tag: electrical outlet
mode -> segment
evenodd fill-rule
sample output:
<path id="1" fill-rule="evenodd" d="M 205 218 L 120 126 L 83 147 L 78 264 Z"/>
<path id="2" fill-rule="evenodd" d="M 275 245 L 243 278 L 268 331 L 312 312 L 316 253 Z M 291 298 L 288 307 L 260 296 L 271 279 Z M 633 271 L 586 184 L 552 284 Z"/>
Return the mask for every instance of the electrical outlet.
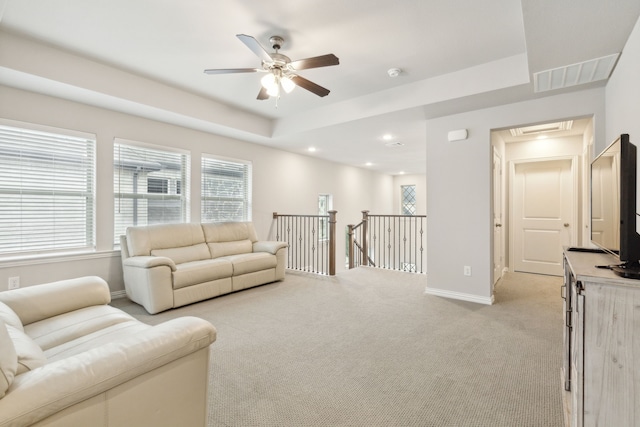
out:
<path id="1" fill-rule="evenodd" d="M 9 277 L 8 280 L 8 288 L 9 290 L 16 289 L 20 288 L 20 277 L 18 276 L 14 276 L 16 277 Z"/>
<path id="2" fill-rule="evenodd" d="M 463 274 L 466 276 L 471 276 L 471 266 L 464 266 Z"/>

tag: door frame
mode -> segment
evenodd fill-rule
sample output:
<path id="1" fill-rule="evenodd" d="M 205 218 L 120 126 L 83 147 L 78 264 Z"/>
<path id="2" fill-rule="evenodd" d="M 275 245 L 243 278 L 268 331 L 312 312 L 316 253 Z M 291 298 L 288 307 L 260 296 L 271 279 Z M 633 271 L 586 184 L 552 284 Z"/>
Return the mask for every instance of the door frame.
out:
<path id="1" fill-rule="evenodd" d="M 519 159 L 509 161 L 509 198 L 508 202 L 509 210 L 509 272 L 514 272 L 515 249 L 515 239 L 514 208 L 513 204 L 514 196 L 515 170 L 517 165 L 529 163 L 544 162 L 563 160 L 570 160 L 571 164 L 570 168 L 572 187 L 572 205 L 571 224 L 574 224 L 574 230 L 571 234 L 570 246 L 576 246 L 578 235 L 582 233 L 581 227 L 578 221 L 580 207 L 579 205 L 579 184 L 578 165 L 579 155 L 568 155 L 566 156 L 544 157 L 539 158 Z"/>
<path id="2" fill-rule="evenodd" d="M 506 255 L 505 234 L 507 231 L 504 226 L 506 219 L 505 206 L 504 202 L 505 198 L 505 187 L 503 155 L 499 151 L 495 145 L 493 146 L 492 169 L 492 231 L 493 242 L 492 249 L 492 270 L 495 274 L 495 266 L 496 262 L 495 258 L 496 246 L 498 243 L 500 246 L 500 255 L 501 259 L 498 277 L 493 277 L 491 288 L 493 294 L 496 284 L 503 276 L 505 272 Z M 501 225 L 501 231 L 500 242 L 495 242 L 495 216 L 496 196 L 495 191 L 496 185 L 495 178 L 495 161 L 496 157 L 499 159 L 500 167 L 499 181 L 500 195 L 498 202 L 499 206 Z"/>

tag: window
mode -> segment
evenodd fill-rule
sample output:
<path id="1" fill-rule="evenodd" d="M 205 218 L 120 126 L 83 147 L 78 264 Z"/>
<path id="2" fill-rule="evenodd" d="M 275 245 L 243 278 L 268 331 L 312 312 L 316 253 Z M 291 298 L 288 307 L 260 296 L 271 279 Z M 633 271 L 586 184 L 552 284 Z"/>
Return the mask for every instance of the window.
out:
<path id="1" fill-rule="evenodd" d="M 332 194 L 319 194 L 318 201 L 318 215 L 325 216 L 329 215 L 329 211 L 332 210 Z M 320 240 L 329 240 L 329 229 L 328 218 L 320 218 L 319 237 Z"/>
<path id="2" fill-rule="evenodd" d="M 0 124 L 0 256 L 95 249 L 95 136 L 71 131 L 36 126 L 11 122 L 12 126 Z"/>
<path id="3" fill-rule="evenodd" d="M 251 163 L 246 161 L 225 159 L 203 154 L 202 160 L 201 209 L 201 222 L 251 221 L 251 179 L 252 167 Z"/>
<path id="4" fill-rule="evenodd" d="M 416 192 L 415 185 L 406 185 L 401 187 L 401 195 L 402 199 L 401 204 L 401 215 L 415 215 L 416 211 Z"/>
<path id="5" fill-rule="evenodd" d="M 114 245 L 119 246 L 119 236 L 125 233 L 128 226 L 186 222 L 189 218 L 188 184 L 190 155 L 183 151 L 116 139 L 114 146 Z"/>

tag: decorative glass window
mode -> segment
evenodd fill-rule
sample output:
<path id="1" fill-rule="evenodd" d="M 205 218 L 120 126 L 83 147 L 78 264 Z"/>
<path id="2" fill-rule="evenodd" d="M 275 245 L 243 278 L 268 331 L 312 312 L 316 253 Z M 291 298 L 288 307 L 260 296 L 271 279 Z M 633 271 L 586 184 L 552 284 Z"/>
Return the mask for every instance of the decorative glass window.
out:
<path id="1" fill-rule="evenodd" d="M 7 121 L 0 122 L 0 256 L 62 252 L 95 249 L 95 135 Z"/>
<path id="2" fill-rule="evenodd" d="M 401 187 L 401 215 L 415 215 L 416 211 L 416 190 L 415 185 L 405 185 Z"/>
<path id="3" fill-rule="evenodd" d="M 114 245 L 119 246 L 119 236 L 124 234 L 128 226 L 189 222 L 188 178 L 190 173 L 190 157 L 188 152 L 169 148 L 116 139 L 114 145 Z"/>
<path id="4" fill-rule="evenodd" d="M 330 210 L 332 210 L 332 194 L 319 194 L 318 201 L 318 215 L 323 216 L 328 216 Z M 319 240 L 329 240 L 329 227 L 328 218 L 320 218 L 319 223 Z"/>
<path id="5" fill-rule="evenodd" d="M 240 160 L 225 159 L 211 155 L 203 154 L 202 160 L 201 207 L 201 222 L 251 221 L 251 210 L 252 195 L 251 191 L 252 173 L 252 166 L 251 162 Z"/>

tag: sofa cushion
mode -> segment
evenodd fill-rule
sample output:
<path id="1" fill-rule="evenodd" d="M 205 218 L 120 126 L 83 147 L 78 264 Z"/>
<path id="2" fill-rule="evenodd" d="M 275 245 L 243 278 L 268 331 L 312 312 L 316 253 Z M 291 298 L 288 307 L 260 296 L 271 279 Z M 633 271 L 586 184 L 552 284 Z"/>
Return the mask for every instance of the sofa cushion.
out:
<path id="1" fill-rule="evenodd" d="M 249 239 L 236 241 L 215 243 L 208 243 L 209 249 L 211 254 L 211 258 L 215 258 L 227 256 L 247 253 L 251 253 L 253 245 Z"/>
<path id="2" fill-rule="evenodd" d="M 14 346 L 17 357 L 17 370 L 16 375 L 35 369 L 46 364 L 47 360 L 43 351 L 30 337 L 23 332 L 11 326 L 7 325 L 6 328 Z"/>
<path id="3" fill-rule="evenodd" d="M 70 357 L 101 346 L 105 344 L 116 342 L 139 332 L 142 332 L 152 327 L 132 318 L 131 321 L 115 324 L 85 335 L 80 336 L 72 340 L 51 348 L 45 351 L 46 358 L 49 362 L 53 362 Z"/>
<path id="4" fill-rule="evenodd" d="M 92 305 L 102 305 L 107 304 L 112 300 L 109 287 L 105 280 L 96 276 L 88 276 L 48 283 L 44 287 L 40 285 L 24 287 L 6 292 L 0 292 L 0 300 L 12 309 L 19 317 L 24 327 L 35 322 Z"/>
<path id="5" fill-rule="evenodd" d="M 150 256 L 153 249 L 164 249 L 185 247 L 205 243 L 204 234 L 201 225 L 197 223 L 180 223 L 176 224 L 160 224 L 145 226 L 128 227 L 126 231 L 127 241 L 127 248 L 130 256 Z"/>
<path id="6" fill-rule="evenodd" d="M 207 243 L 216 243 L 237 241 L 249 239 L 252 243 L 258 240 L 253 224 L 250 222 L 225 222 L 221 223 L 203 223 L 202 227 L 204 234 Z"/>
<path id="7" fill-rule="evenodd" d="M 173 272 L 173 287 L 176 289 L 220 279 L 231 277 L 233 273 L 233 267 L 230 261 L 226 259 L 219 259 L 211 259 L 180 264 L 176 266 L 176 271 Z"/>
<path id="8" fill-rule="evenodd" d="M 0 318 L 0 398 L 4 397 L 6 392 L 12 383 L 17 371 L 17 354 L 12 340 L 5 325 L 4 321 Z"/>
<path id="9" fill-rule="evenodd" d="M 0 302 L 0 320 L 6 324 L 12 326 L 17 329 L 23 330 L 23 326 L 21 321 L 17 314 L 8 306 L 2 302 Z"/>
<path id="10" fill-rule="evenodd" d="M 110 326 L 135 320 L 132 316 L 109 305 L 87 307 L 30 324 L 25 327 L 25 332 L 45 351 L 53 347 L 59 346 L 65 343 Z"/>
<path id="11" fill-rule="evenodd" d="M 234 255 L 226 257 L 224 258 L 230 260 L 233 265 L 233 275 L 236 276 L 248 273 L 265 270 L 276 267 L 277 263 L 277 256 L 267 253 L 262 252 L 260 253 L 253 253 Z"/>
<path id="12" fill-rule="evenodd" d="M 209 249 L 205 243 L 200 243 L 200 244 L 188 246 L 162 249 L 155 249 L 151 250 L 151 255 L 156 256 L 163 256 L 172 259 L 174 263 L 179 264 L 187 262 L 203 260 L 212 258 Z"/>

